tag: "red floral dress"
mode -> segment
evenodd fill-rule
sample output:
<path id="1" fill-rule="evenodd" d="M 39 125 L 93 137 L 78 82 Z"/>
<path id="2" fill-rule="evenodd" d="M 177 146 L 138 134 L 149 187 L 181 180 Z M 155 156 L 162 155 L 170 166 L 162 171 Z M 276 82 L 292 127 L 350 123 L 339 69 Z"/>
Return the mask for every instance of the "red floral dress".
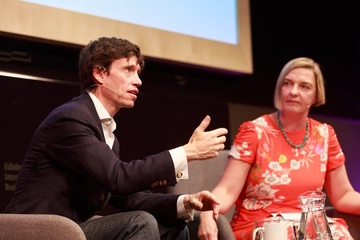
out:
<path id="1" fill-rule="evenodd" d="M 292 213 L 301 211 L 298 196 L 306 191 L 322 190 L 326 172 L 335 169 L 345 162 L 345 158 L 333 127 L 309 118 L 309 137 L 303 148 L 297 149 L 290 146 L 283 136 L 280 129 L 270 116 L 266 114 L 252 121 L 247 121 L 241 125 L 235 138 L 229 154 L 234 158 L 248 163 L 252 165 L 243 189 L 236 203 L 236 208 L 231 222 L 232 228 L 237 239 L 246 240 L 251 239 L 251 234 L 256 220 L 263 219 L 274 213 Z M 347 230 L 347 226 L 336 222 L 330 225 L 334 239 L 352 239 Z M 285 132 L 290 140 L 297 145 L 301 144 L 305 135 L 305 129 L 297 131 Z"/>

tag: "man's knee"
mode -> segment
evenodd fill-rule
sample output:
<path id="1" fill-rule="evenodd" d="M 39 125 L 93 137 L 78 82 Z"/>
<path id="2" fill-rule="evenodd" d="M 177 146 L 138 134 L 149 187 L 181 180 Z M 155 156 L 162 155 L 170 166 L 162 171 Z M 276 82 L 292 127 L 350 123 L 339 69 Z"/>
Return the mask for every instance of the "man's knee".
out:
<path id="1" fill-rule="evenodd" d="M 143 211 L 134 211 L 136 212 L 131 212 L 131 214 L 129 214 L 129 222 L 127 231 L 129 232 L 129 236 L 134 237 L 130 239 L 160 239 L 160 233 L 159 235 L 158 225 L 157 221 L 154 216 L 147 212 Z"/>
<path id="2" fill-rule="evenodd" d="M 134 213 L 136 213 L 133 221 L 136 222 L 138 222 L 147 225 L 154 226 L 152 227 L 157 228 L 158 224 L 157 221 L 153 215 L 145 211 L 137 211 Z"/>

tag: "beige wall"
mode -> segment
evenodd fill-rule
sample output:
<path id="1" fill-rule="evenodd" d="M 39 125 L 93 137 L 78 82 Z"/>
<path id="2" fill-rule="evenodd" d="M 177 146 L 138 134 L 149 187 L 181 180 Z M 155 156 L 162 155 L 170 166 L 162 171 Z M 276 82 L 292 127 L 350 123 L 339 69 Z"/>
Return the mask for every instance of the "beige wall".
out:
<path id="1" fill-rule="evenodd" d="M 251 38 L 251 30 L 249 0 L 238 0 L 237 4 L 239 13 L 238 26 L 238 44 L 227 44 L 216 41 L 209 40 L 157 29 L 95 16 L 21 1 L 9 0 L 1 0 L 2 4 L 0 10 L 1 19 L 0 24 L 0 32 L 22 35 L 47 40 L 78 45 L 86 45 L 91 40 L 104 36 L 125 38 L 139 45 L 144 55 L 155 58 L 203 66 L 216 69 L 218 68 L 236 72 L 250 74 L 253 72 Z"/>

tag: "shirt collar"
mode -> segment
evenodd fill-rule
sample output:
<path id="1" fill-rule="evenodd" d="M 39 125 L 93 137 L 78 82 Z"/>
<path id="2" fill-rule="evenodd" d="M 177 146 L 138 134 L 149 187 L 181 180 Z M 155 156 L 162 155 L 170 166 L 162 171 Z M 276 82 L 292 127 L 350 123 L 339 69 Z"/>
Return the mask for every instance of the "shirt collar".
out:
<path id="1" fill-rule="evenodd" d="M 115 120 L 112 118 L 103 105 L 100 101 L 92 92 L 88 91 L 88 93 L 91 98 L 93 102 L 98 115 L 102 123 L 110 120 L 112 125 L 114 123 L 116 127 L 116 125 Z"/>

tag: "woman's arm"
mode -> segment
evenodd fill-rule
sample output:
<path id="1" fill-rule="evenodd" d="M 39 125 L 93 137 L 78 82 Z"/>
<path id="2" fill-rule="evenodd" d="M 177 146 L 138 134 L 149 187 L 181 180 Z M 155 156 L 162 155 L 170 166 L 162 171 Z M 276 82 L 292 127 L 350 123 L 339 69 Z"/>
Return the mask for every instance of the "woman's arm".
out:
<path id="1" fill-rule="evenodd" d="M 245 183 L 248 173 L 250 169 L 251 165 L 242 161 L 234 159 L 230 156 L 226 167 L 223 175 L 220 181 L 217 186 L 213 189 L 212 193 L 217 197 L 221 204 L 220 207 L 220 213 L 223 214 L 227 212 L 234 204 L 241 192 Z"/>
<path id="2" fill-rule="evenodd" d="M 223 214 L 227 212 L 233 205 L 237 199 L 241 192 L 245 183 L 251 164 L 229 157 L 229 159 L 222 178 L 218 184 L 214 189 L 212 193 L 216 196 L 220 203 L 220 213 Z M 216 223 L 214 219 L 211 211 L 209 212 L 202 212 L 200 215 L 200 223 L 198 231 L 198 235 L 200 239 L 205 240 L 210 240 L 217 239 L 217 235 L 218 231 Z"/>
<path id="3" fill-rule="evenodd" d="M 343 164 L 333 170 L 328 172 L 326 176 L 325 183 L 325 187 L 327 195 L 332 204 L 338 211 L 351 214 L 360 215 L 360 193 L 354 190 L 348 178 L 347 172 L 344 164 Z"/>

